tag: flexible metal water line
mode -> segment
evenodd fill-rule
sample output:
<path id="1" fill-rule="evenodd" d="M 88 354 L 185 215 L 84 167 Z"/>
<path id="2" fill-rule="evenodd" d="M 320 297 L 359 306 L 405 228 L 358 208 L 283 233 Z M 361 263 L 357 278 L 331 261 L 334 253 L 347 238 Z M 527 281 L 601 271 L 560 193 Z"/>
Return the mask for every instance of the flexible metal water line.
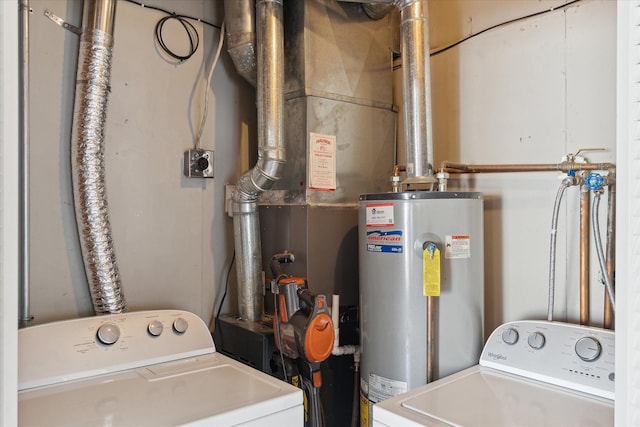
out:
<path id="1" fill-rule="evenodd" d="M 612 281 L 608 273 L 600 232 L 598 216 L 599 204 L 600 203 L 601 191 L 596 191 L 594 197 L 592 208 L 592 225 L 595 243 L 596 252 L 602 275 L 604 279 L 607 294 L 613 310 L 615 311 L 615 298 Z"/>
<path id="2" fill-rule="evenodd" d="M 19 7 L 19 46 L 18 50 L 19 58 L 19 105 L 20 171 L 20 191 L 19 256 L 20 273 L 19 280 L 19 326 L 24 327 L 33 319 L 30 313 L 30 252 L 29 248 L 30 232 L 30 205 L 29 201 L 30 187 L 30 168 L 29 164 L 30 138 L 30 80 L 29 75 L 30 71 L 29 50 L 29 21 L 30 9 L 29 0 L 20 0 Z"/>
<path id="3" fill-rule="evenodd" d="M 116 0 L 86 0 L 85 5 L 84 31 L 81 38 L 78 64 L 72 137 L 72 162 L 74 197 L 77 224 L 87 278 L 94 308 L 96 314 L 120 313 L 126 310 L 112 239 L 105 185 L 104 142 L 104 132 L 110 79 Z"/>
<path id="4" fill-rule="evenodd" d="M 555 293 L 555 278 L 556 256 L 556 249 L 557 227 L 560 206 L 563 195 L 565 191 L 569 186 L 576 185 L 576 177 L 569 176 L 563 179 L 557 193 L 552 214 L 552 219 L 550 245 L 549 272 L 548 305 L 548 313 L 547 317 L 549 321 L 553 320 L 554 299 Z"/>
<path id="5" fill-rule="evenodd" d="M 256 0 L 256 21 L 258 42 L 257 69 L 258 152 L 258 160 L 255 166 L 240 177 L 233 195 L 233 214 L 235 247 L 238 257 L 236 265 L 237 269 L 239 314 L 243 320 L 256 321 L 261 319 L 263 307 L 263 288 L 260 233 L 258 210 L 258 195 L 270 188 L 280 177 L 286 161 L 283 137 L 284 75 L 284 44 L 282 0 Z"/>
<path id="6" fill-rule="evenodd" d="M 589 274 L 590 270 L 589 259 L 589 232 L 590 192 L 583 184 L 580 189 L 580 237 L 579 241 L 580 247 L 580 255 L 579 259 L 580 267 L 580 325 L 589 325 L 589 299 L 590 295 L 589 286 Z"/>
<path id="7" fill-rule="evenodd" d="M 613 286 L 613 290 L 615 293 L 615 282 L 614 278 L 615 266 L 615 240 L 616 218 L 616 192 L 615 175 L 611 174 L 607 176 L 610 180 L 607 186 L 608 192 L 608 209 L 607 224 L 606 247 L 606 254 L 607 274 Z M 603 328 L 612 329 L 614 325 L 614 317 L 613 310 L 606 288 L 605 290 L 604 313 L 604 317 Z"/>
<path id="8" fill-rule="evenodd" d="M 255 87 L 257 79 L 256 43 L 255 22 L 255 0 L 225 0 L 224 5 L 225 17 L 227 50 L 234 63 L 235 67 L 239 74 Z"/>

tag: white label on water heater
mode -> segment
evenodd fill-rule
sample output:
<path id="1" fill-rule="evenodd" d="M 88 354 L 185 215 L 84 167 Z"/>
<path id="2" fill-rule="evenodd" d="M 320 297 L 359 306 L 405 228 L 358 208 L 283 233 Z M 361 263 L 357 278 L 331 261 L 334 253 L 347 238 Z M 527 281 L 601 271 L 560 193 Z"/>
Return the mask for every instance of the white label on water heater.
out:
<path id="1" fill-rule="evenodd" d="M 391 203 L 375 203 L 373 204 L 367 204 L 366 209 L 366 223 L 367 227 L 389 227 L 394 226 L 394 205 Z"/>
<path id="2" fill-rule="evenodd" d="M 389 379 L 375 374 L 369 374 L 369 390 L 368 397 L 371 402 L 376 403 L 380 402 L 403 393 L 407 392 L 407 384 L 406 382 Z"/>
<path id="3" fill-rule="evenodd" d="M 446 235 L 445 238 L 445 258 L 452 259 L 458 259 L 469 258 L 471 257 L 470 244 L 470 235 Z"/>

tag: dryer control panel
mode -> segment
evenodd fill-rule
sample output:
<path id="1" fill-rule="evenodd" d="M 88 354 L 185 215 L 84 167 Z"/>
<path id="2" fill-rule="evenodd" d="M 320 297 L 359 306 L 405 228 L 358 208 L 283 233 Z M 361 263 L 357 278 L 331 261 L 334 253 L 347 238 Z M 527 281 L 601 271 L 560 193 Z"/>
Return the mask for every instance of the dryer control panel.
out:
<path id="1" fill-rule="evenodd" d="M 615 385 L 615 333 L 609 330 L 557 322 L 539 321 L 515 321 L 500 326 L 490 336 L 485 346 L 480 359 L 480 365 L 532 379 L 613 400 Z"/>
<path id="2" fill-rule="evenodd" d="M 213 340 L 206 324 L 195 314 L 179 310 L 155 310 L 81 318 L 38 325 L 19 330 L 18 339 L 19 354 L 18 389 L 21 390 L 130 369 L 215 352 Z"/>

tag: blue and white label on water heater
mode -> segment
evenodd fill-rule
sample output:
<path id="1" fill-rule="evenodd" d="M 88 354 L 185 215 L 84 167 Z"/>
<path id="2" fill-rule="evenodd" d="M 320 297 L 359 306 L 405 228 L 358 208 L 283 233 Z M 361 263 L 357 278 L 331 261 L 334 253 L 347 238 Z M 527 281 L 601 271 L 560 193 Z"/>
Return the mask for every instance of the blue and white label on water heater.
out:
<path id="1" fill-rule="evenodd" d="M 367 240 L 366 244 L 368 252 L 395 253 L 403 253 L 402 237 L 403 233 L 402 230 L 372 230 L 367 232 Z"/>

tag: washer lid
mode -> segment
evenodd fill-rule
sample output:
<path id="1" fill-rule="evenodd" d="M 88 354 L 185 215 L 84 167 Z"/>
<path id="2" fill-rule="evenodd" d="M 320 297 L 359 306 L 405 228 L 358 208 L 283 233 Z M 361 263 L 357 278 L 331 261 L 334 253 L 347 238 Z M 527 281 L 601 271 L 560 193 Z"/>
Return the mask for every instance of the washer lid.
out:
<path id="1" fill-rule="evenodd" d="M 386 401 L 374 406 L 373 419 L 387 425 L 439 425 L 438 420 L 446 425 L 469 426 L 575 426 L 579 425 L 600 426 L 612 426 L 614 419 L 614 406 L 612 401 L 594 397 L 534 381 L 476 366 L 403 395 Z M 403 420 L 413 420 L 415 424 Z"/>

